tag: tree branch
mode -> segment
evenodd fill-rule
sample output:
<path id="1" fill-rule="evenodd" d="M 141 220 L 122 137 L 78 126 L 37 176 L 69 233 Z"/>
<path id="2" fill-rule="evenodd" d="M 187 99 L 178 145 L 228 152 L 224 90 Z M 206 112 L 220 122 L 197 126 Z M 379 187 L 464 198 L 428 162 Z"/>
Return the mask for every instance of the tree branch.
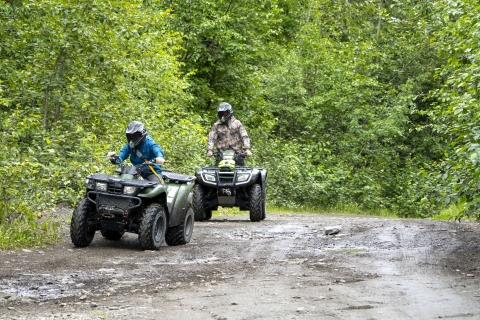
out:
<path id="1" fill-rule="evenodd" d="M 231 9 L 233 0 L 230 0 L 228 7 L 224 14 L 225 15 L 227 15 Z"/>

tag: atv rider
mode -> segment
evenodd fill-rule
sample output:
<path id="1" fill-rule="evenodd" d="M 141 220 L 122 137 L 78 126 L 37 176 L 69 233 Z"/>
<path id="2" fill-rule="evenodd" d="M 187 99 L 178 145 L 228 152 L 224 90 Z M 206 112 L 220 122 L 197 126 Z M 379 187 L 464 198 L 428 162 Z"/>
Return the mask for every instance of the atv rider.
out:
<path id="1" fill-rule="evenodd" d="M 128 143 L 123 147 L 118 155 L 114 152 L 108 152 L 107 156 L 113 164 L 121 164 L 128 156 L 133 165 L 138 165 L 146 161 L 151 161 L 157 163 L 152 166 L 144 166 L 141 174 L 144 179 L 157 182 L 163 182 L 162 175 L 162 170 L 160 166 L 164 163 L 164 150 L 148 135 L 143 123 L 134 120 L 133 122 L 129 123 L 125 131 Z"/>
<path id="2" fill-rule="evenodd" d="M 250 140 L 246 130 L 242 123 L 233 116 L 233 111 L 232 107 L 229 103 L 223 102 L 217 107 L 217 113 L 219 120 L 215 122 L 208 136 L 207 157 L 213 156 L 214 145 L 220 153 L 227 150 L 232 150 L 236 152 L 242 152 L 242 145 L 247 156 L 252 156 L 252 152 L 250 150 Z M 236 160 L 236 164 L 242 166 L 244 165 L 244 161 L 243 157 L 238 157 Z"/>

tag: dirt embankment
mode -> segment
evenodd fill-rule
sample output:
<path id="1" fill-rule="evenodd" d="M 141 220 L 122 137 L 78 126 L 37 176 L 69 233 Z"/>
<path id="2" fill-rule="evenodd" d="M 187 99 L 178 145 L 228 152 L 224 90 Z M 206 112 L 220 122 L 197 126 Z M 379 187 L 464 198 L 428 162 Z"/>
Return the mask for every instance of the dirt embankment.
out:
<path id="1" fill-rule="evenodd" d="M 192 241 L 184 246 L 172 247 L 164 246 L 158 251 L 142 251 L 135 235 L 126 235 L 119 241 L 104 240 L 98 232 L 89 248 L 75 249 L 67 235 L 64 242 L 50 248 L 0 252 L 0 319 L 274 319 L 480 319 L 480 229 L 478 223 L 399 219 L 365 216 L 302 214 L 268 214 L 266 221 L 251 223 L 247 216 L 215 217 L 209 222 L 196 222 Z M 341 226 L 341 231 L 335 235 L 324 235 L 328 226 Z"/>

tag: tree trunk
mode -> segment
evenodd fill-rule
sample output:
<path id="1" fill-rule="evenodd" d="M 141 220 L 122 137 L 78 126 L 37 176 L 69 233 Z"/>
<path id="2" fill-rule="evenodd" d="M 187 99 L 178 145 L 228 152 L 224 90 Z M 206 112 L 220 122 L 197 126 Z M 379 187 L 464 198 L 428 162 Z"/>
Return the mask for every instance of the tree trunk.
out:
<path id="1" fill-rule="evenodd" d="M 378 42 L 380 33 L 381 27 L 381 15 L 383 6 L 382 4 L 382 0 L 380 0 L 379 3 L 379 10 L 378 17 L 377 28 L 376 39 Z"/>

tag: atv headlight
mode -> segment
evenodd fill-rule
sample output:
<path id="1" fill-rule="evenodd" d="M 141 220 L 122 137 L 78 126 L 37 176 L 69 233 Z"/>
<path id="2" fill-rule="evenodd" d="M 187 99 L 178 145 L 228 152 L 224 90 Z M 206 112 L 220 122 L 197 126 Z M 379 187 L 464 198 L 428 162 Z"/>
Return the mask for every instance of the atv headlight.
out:
<path id="1" fill-rule="evenodd" d="M 97 182 L 96 185 L 96 190 L 99 191 L 107 191 L 107 183 Z"/>
<path id="2" fill-rule="evenodd" d="M 203 177 L 205 181 L 214 182 L 216 181 L 215 175 L 211 174 L 204 174 Z"/>
<path id="3" fill-rule="evenodd" d="M 250 174 L 248 173 L 241 173 L 237 175 L 237 182 L 243 182 L 248 181 L 248 180 L 250 176 Z"/>
<path id="4" fill-rule="evenodd" d="M 123 193 L 127 195 L 131 195 L 136 193 L 137 187 L 133 186 L 125 186 L 123 190 Z"/>
<path id="5" fill-rule="evenodd" d="M 95 187 L 95 183 L 91 180 L 87 178 L 86 177 L 85 184 L 86 188 L 90 189 L 94 189 Z"/>

